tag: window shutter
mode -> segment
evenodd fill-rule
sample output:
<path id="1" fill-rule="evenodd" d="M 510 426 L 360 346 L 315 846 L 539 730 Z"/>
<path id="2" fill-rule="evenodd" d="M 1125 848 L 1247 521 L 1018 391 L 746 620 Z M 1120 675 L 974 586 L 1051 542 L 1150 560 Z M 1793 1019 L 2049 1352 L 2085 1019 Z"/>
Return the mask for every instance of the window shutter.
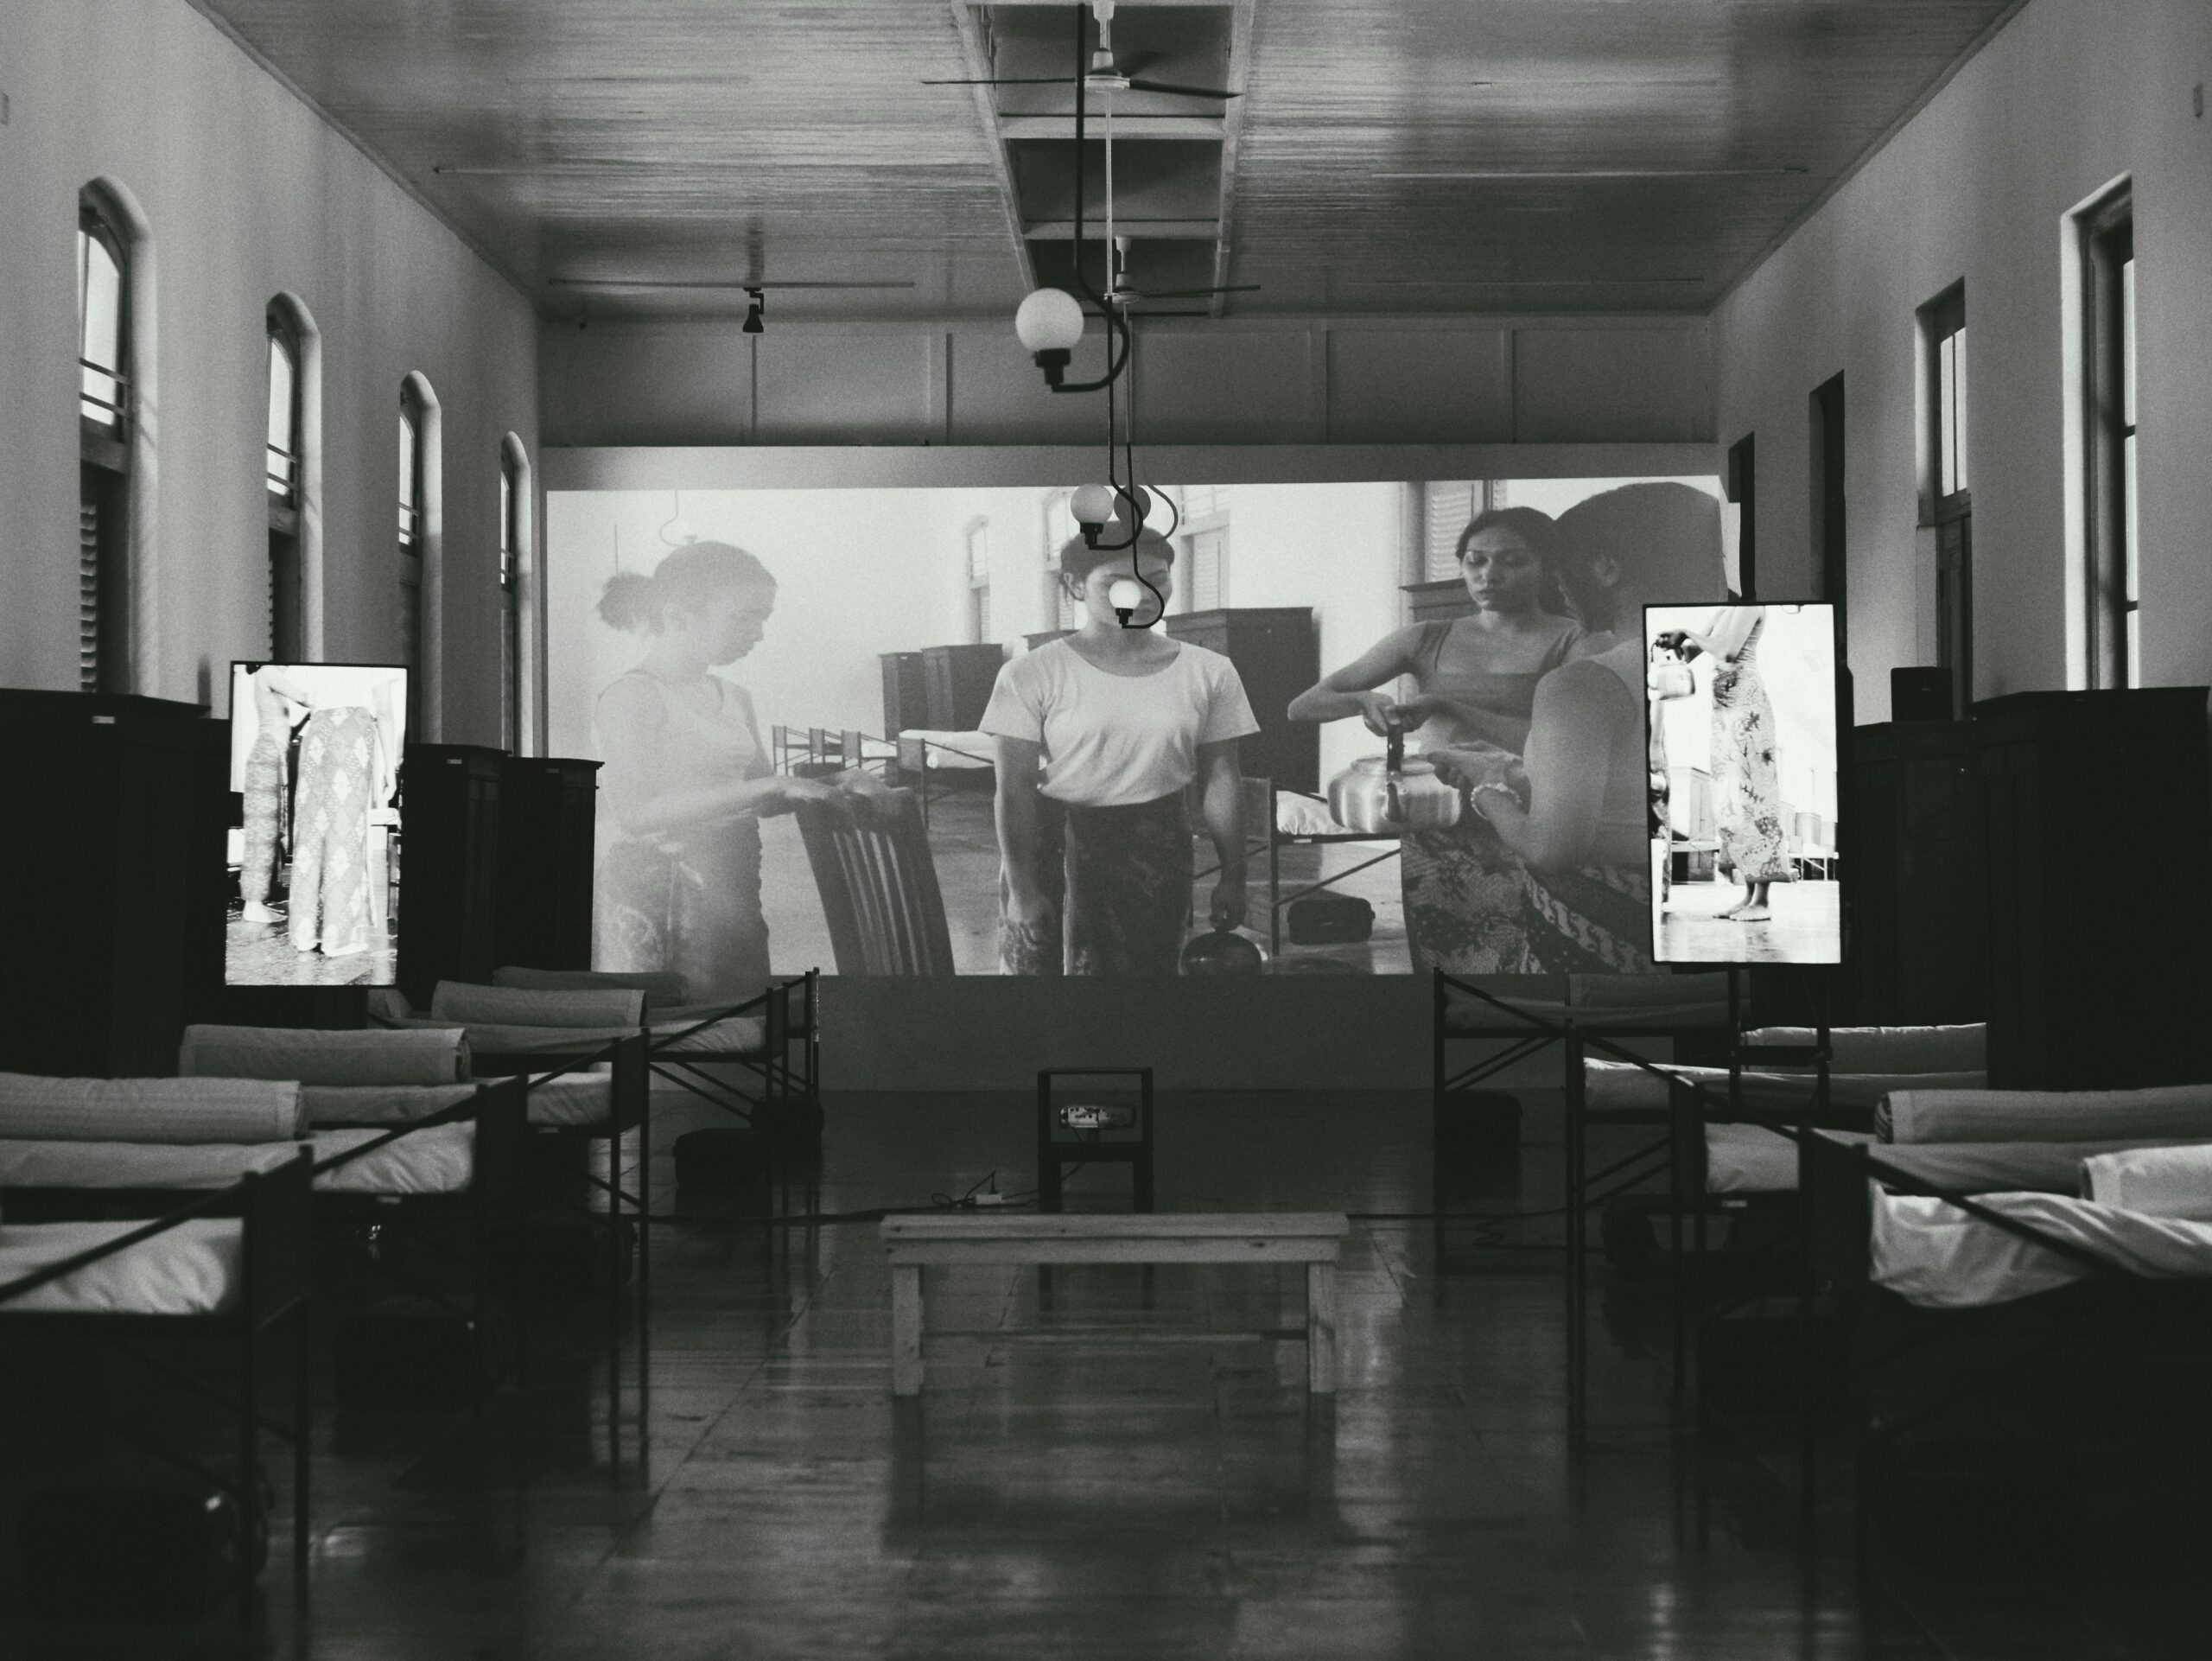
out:
<path id="1" fill-rule="evenodd" d="M 1431 482 L 1423 486 L 1423 576 L 1426 581 L 1443 580 L 1457 575 L 1456 551 L 1459 538 L 1482 506 L 1483 486 L 1479 481 Z"/>
<path id="2" fill-rule="evenodd" d="M 99 513 L 97 495 L 89 484 L 80 491 L 79 601 L 79 656 L 80 691 L 95 692 L 99 690 Z"/>

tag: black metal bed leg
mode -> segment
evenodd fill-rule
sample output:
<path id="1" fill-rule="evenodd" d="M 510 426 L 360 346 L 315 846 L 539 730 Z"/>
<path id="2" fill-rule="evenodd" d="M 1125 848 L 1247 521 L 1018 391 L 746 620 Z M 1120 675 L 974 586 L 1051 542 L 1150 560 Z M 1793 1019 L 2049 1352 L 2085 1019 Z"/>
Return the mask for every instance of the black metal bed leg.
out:
<path id="1" fill-rule="evenodd" d="M 239 1406 L 238 1484 L 236 1494 L 240 1543 L 238 1573 L 238 1622 L 241 1631 L 251 1631 L 256 1573 L 251 1544 L 256 1527 L 266 1521 L 259 1517 L 259 1492 L 257 1479 L 258 1438 L 257 1365 L 258 1362 L 257 1314 L 250 1281 L 243 1303 L 241 1352 L 242 1371 Z"/>
<path id="2" fill-rule="evenodd" d="M 310 1512 L 311 1390 L 312 1327 L 309 1302 L 303 1298 L 295 1308 L 294 1404 L 294 1498 L 293 1554 L 296 1624 L 304 1629 L 307 1616 L 311 1540 Z"/>
<path id="3" fill-rule="evenodd" d="M 1669 1295 L 1672 1303 L 1670 1411 L 1679 1430 L 1687 1396 L 1688 1342 L 1694 1283 L 1684 1251 L 1684 1217 L 1688 1174 L 1681 1157 L 1685 1128 L 1682 1116 L 1700 1111 L 1694 1100 L 1670 1086 L 1669 1093 L 1670 1124 L 1669 1144 L 1669 1244 L 1670 1276 Z M 1694 1202 L 1702 1205 L 1702 1183 Z"/>
<path id="4" fill-rule="evenodd" d="M 643 1449 L 650 1368 L 651 1204 L 651 1085 L 648 1075 L 639 1132 L 639 1162 L 635 1202 L 638 1210 L 636 1315 L 638 1354 L 636 1384 L 641 1455 Z"/>
<path id="5" fill-rule="evenodd" d="M 618 1469 L 620 1462 L 620 1352 L 622 1333 L 620 1260 L 621 1229 L 620 1181 L 620 1128 L 616 1120 L 608 1140 L 608 1193 L 607 1203 L 607 1345 L 610 1465 Z"/>
<path id="6" fill-rule="evenodd" d="M 1438 1214 L 1438 1258 L 1442 1257 L 1441 1219 L 1446 1200 L 1445 1165 L 1442 1151 L 1446 1091 L 1446 1045 L 1445 1029 L 1446 1000 L 1442 971 L 1431 971 L 1432 996 L 1432 1211 Z"/>

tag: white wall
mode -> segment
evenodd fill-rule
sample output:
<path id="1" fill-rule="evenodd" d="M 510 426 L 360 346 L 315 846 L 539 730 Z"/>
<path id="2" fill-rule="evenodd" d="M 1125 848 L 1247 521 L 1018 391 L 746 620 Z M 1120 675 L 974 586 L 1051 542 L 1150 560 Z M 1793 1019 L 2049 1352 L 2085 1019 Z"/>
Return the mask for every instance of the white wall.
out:
<path id="1" fill-rule="evenodd" d="M 443 410 L 445 739 L 498 742 L 497 525 L 499 441 L 511 430 L 537 452 L 536 319 L 524 300 L 456 237 L 182 0 L 35 0 L 0 6 L 0 80 L 12 104 L 0 137 L 0 684 L 68 690 L 76 685 L 76 305 L 73 266 L 78 191 L 106 175 L 129 188 L 150 224 L 157 259 L 156 655 L 142 693 L 225 704 L 229 659 L 266 655 L 264 308 L 280 290 L 297 294 L 321 331 L 326 657 L 393 660 L 397 646 L 396 521 L 398 385 L 410 369 L 428 376 Z"/>
<path id="2" fill-rule="evenodd" d="M 1916 540 L 1915 309 L 1964 278 L 1970 344 L 1968 460 L 1974 507 L 1976 696 L 2068 685 L 2069 658 L 2062 223 L 2068 212 L 2123 174 L 2133 177 L 2139 311 L 2143 651 L 2149 684 L 2212 682 L 2212 121 L 2194 113 L 2191 89 L 2212 78 L 2212 5 L 2196 0 L 2032 0 L 1936 98 L 1718 309 L 1713 320 L 1719 442 L 1757 432 L 1759 589 L 1777 597 L 1811 592 L 1808 393 L 1840 369 L 1846 373 L 1851 646 L 1859 721 L 1886 719 L 1890 667 L 1934 660 L 1932 555 Z"/>

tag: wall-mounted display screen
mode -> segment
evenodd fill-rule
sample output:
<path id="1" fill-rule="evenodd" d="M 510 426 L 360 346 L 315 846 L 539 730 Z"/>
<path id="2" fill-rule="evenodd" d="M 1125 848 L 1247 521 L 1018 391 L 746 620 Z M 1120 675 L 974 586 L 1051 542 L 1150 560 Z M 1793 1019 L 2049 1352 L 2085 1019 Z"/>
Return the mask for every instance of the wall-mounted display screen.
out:
<path id="1" fill-rule="evenodd" d="M 1711 478 L 1158 485 L 1141 547 L 1100 558 L 1085 550 L 1065 486 L 556 491 L 549 496 L 548 711 L 553 752 L 601 760 L 594 928 L 599 968 L 678 971 L 697 999 L 741 998 L 774 971 L 1164 976 L 1202 962 L 1210 972 L 1346 974 L 1649 969 L 1639 618 L 1651 598 L 1726 599 L 1724 515 Z M 1602 657 L 1579 671 L 1547 749 L 1533 729 L 1545 676 Z M 1259 953 L 1185 950 L 1216 920 L 1241 920 Z M 1548 887 L 1525 856 L 1540 836 L 1582 850 Z M 1131 588 L 1135 645 L 1116 616 L 1116 581 Z M 1613 802 L 1620 824 L 1608 837 L 1594 821 Z M 830 821 L 873 829 L 836 840 Z"/>
<path id="2" fill-rule="evenodd" d="M 226 924 L 226 982 L 232 985 L 391 985 L 397 980 L 401 767 L 406 738 L 407 671 L 396 665 L 234 664 L 231 681 L 231 786 L 235 810 L 226 858 L 232 883 Z"/>
<path id="3" fill-rule="evenodd" d="M 1651 785 L 1652 931 L 1656 959 L 1677 964 L 1835 964 L 1842 959 L 1840 869 L 1838 857 L 1838 717 L 1835 611 L 1830 604 L 1654 605 L 1644 611 Z"/>

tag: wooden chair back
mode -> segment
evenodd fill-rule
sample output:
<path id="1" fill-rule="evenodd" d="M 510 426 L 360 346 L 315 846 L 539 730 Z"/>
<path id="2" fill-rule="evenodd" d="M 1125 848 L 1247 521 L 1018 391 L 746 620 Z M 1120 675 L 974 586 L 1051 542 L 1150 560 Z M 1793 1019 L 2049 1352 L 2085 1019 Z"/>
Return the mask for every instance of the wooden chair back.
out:
<path id="1" fill-rule="evenodd" d="M 795 812 L 826 915 L 837 972 L 846 975 L 950 975 L 955 973 L 948 925 L 919 803 L 912 791 L 899 790 L 875 796 L 801 805 Z"/>

